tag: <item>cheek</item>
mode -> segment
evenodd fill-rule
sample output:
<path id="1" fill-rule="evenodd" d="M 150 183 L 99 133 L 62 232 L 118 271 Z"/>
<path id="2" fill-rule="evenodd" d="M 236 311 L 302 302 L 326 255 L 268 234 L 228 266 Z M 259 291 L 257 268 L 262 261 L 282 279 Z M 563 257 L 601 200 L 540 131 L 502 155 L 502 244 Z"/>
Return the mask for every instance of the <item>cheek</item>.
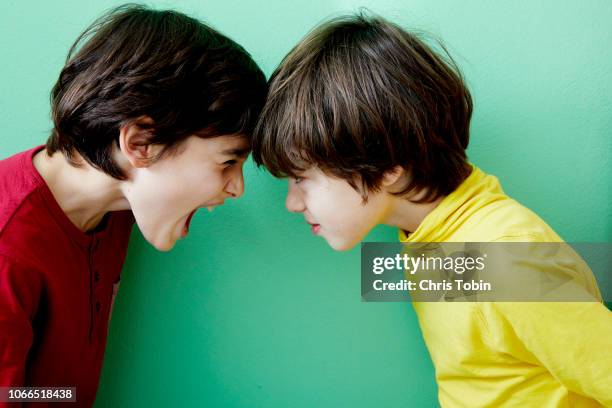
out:
<path id="1" fill-rule="evenodd" d="M 363 205 L 361 195 L 347 185 L 348 188 L 330 188 L 322 189 L 311 196 L 321 198 L 312 203 L 313 211 L 313 215 L 327 230 L 350 235 L 359 234 L 364 229 L 363 225 L 370 218 L 369 207 Z M 308 205 L 309 211 L 312 205 Z"/>
<path id="2" fill-rule="evenodd" d="M 194 179 L 191 186 L 186 193 L 187 197 L 191 199 L 195 199 L 198 205 L 202 205 L 208 202 L 217 200 L 223 193 L 226 180 L 222 172 L 210 172 L 206 173 L 200 173 L 200 177 Z"/>
<path id="3" fill-rule="evenodd" d="M 187 168 L 168 177 L 163 178 L 159 183 L 160 187 L 157 192 L 158 197 L 170 211 L 175 210 L 181 212 L 190 211 L 216 198 L 222 193 L 225 181 L 223 173 L 221 169 L 202 168 L 201 166 L 196 168 Z"/>
<path id="4" fill-rule="evenodd" d="M 177 183 L 173 183 L 161 177 L 155 177 L 151 174 L 142 174 L 137 176 L 131 186 L 128 194 L 131 208 L 137 223 L 140 229 L 147 240 L 152 243 L 159 241 L 163 235 L 167 235 L 171 228 L 171 223 L 174 224 L 180 218 L 183 204 L 177 190 Z"/>
<path id="5" fill-rule="evenodd" d="M 340 186 L 336 189 L 331 189 L 334 193 L 329 195 L 330 199 L 327 205 L 335 208 L 333 217 L 329 219 L 330 227 L 328 231 L 324 232 L 324 225 L 321 230 L 323 235 L 334 249 L 339 250 L 346 250 L 352 248 L 365 238 L 374 227 L 381 222 L 386 206 L 385 196 L 381 193 L 369 193 L 368 200 L 364 203 L 361 194 L 346 183 Z"/>
<path id="6" fill-rule="evenodd" d="M 376 224 L 375 218 L 368 205 L 364 205 L 361 202 L 357 203 L 353 203 L 342 212 L 339 218 L 340 226 L 350 240 L 354 239 L 361 240 Z"/>
<path id="7" fill-rule="evenodd" d="M 347 203 L 337 210 L 329 219 L 327 224 L 323 224 L 321 230 L 321 236 L 326 239 L 329 245 L 334 249 L 340 251 L 351 249 L 361 241 L 375 225 L 373 218 L 363 207 L 360 203 L 357 204 L 351 201 Z"/>
<path id="8" fill-rule="evenodd" d="M 184 217 L 201 203 L 201 196 L 206 195 L 206 185 L 201 179 L 197 180 L 193 175 L 180 177 L 178 172 L 148 171 L 141 171 L 136 174 L 129 188 L 128 197 L 134 216 L 139 227 L 149 242 L 173 238 Z"/>
<path id="9" fill-rule="evenodd" d="M 151 172 L 141 172 L 136 175 L 130 189 L 130 201 L 132 205 L 132 210 L 139 213 L 142 212 L 146 214 L 156 213 L 163 209 L 168 207 L 168 202 L 169 198 L 175 196 L 174 191 L 176 184 L 158 174 Z"/>

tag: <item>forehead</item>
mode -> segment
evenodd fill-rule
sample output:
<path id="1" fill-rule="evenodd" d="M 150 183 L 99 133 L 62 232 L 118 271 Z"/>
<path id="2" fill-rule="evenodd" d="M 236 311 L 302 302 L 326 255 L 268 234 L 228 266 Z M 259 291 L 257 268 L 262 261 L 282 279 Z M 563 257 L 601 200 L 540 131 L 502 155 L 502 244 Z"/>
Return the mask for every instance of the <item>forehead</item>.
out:
<path id="1" fill-rule="evenodd" d="M 188 150 L 191 150 L 194 154 L 203 153 L 218 155 L 235 156 L 247 156 L 250 151 L 250 144 L 248 139 L 242 135 L 219 135 L 217 136 L 200 137 L 198 136 L 193 137 L 187 142 L 191 142 Z"/>
<path id="2" fill-rule="evenodd" d="M 312 165 L 302 171 L 296 172 L 296 176 L 308 179 L 315 182 L 320 185 L 331 186 L 335 184 L 341 184 L 346 183 L 344 180 L 326 172 L 319 168 L 318 166 Z"/>
<path id="3" fill-rule="evenodd" d="M 215 146 L 219 149 L 219 153 L 227 155 L 241 156 L 245 156 L 249 154 L 251 147 L 249 140 L 243 135 L 220 135 L 222 136 L 217 136 L 212 139 L 214 142 Z"/>

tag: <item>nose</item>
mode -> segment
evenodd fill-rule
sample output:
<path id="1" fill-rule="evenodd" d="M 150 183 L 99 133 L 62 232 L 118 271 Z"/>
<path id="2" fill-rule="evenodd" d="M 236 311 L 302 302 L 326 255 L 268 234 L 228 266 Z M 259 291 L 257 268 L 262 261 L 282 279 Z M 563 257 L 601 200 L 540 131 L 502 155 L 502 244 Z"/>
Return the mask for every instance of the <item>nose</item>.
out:
<path id="1" fill-rule="evenodd" d="M 227 185 L 226 186 L 225 190 L 231 197 L 236 198 L 242 196 L 244 192 L 244 179 L 241 165 L 237 167 L 236 171 L 232 175 Z"/>
<path id="2" fill-rule="evenodd" d="M 304 201 L 302 195 L 301 191 L 289 180 L 288 190 L 286 200 L 286 207 L 289 212 L 293 212 L 300 213 L 306 210 Z"/>

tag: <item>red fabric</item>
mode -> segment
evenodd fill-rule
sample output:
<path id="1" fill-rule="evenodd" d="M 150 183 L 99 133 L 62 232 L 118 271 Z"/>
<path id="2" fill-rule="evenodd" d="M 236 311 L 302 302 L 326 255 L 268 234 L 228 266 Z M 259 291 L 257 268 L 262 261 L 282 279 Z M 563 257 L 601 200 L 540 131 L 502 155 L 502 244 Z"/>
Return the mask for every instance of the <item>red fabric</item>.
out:
<path id="1" fill-rule="evenodd" d="M 113 298 L 113 290 L 118 284 L 133 222 L 133 215 L 128 211 L 110 213 L 94 233 L 82 233 L 66 216 L 32 163 L 32 158 L 41 146 L 0 161 L 0 386 L 76 387 L 77 402 L 64 404 L 71 407 L 88 407 L 93 405 L 98 385 L 107 335 L 108 321 Z M 45 407 L 40 403 L 24 403 L 24 406 Z M 63 407 L 64 403 L 48 403 L 53 407 Z M 18 406 L 14 403 L 6 405 L 1 406 Z"/>

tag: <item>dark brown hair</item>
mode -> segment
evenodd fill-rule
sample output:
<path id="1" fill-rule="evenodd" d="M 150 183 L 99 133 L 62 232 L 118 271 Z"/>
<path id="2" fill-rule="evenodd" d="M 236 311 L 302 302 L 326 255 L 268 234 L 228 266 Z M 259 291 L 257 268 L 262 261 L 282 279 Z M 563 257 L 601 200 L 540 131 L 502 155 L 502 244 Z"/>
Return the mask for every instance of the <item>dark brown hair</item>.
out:
<path id="1" fill-rule="evenodd" d="M 314 165 L 326 173 L 346 180 L 367 199 L 367 191 L 377 191 L 380 187 L 384 173 L 399 165 L 409 173 L 411 179 L 398 195 L 403 195 L 426 188 L 428 192 L 417 202 L 428 202 L 453 191 L 470 173 L 465 152 L 469 139 L 469 125 L 472 112 L 472 99 L 456 64 L 440 42 L 443 53 L 434 52 L 417 34 L 410 33 L 380 17 L 362 14 L 334 19 L 314 29 L 288 54 L 270 78 L 268 97 L 253 137 L 253 157 L 257 164 L 264 165 L 277 177 L 292 176 Z"/>
<path id="2" fill-rule="evenodd" d="M 265 97 L 266 83 L 263 73 L 245 50 L 235 42 L 201 22 L 176 11 L 159 11 L 133 4 L 126 4 L 110 11 L 98 19 L 80 35 L 69 51 L 66 63 L 51 93 L 52 117 L 54 128 L 46 146 L 49 155 L 59 150 L 72 162 L 74 150 L 95 167 L 118 179 L 127 177 L 111 157 L 113 143 L 118 141 L 119 127 L 143 116 L 151 117 L 153 124 L 140 126 L 150 133 L 149 143 L 164 145 L 166 151 L 194 133 L 202 137 L 236 134 L 250 138 Z"/>

